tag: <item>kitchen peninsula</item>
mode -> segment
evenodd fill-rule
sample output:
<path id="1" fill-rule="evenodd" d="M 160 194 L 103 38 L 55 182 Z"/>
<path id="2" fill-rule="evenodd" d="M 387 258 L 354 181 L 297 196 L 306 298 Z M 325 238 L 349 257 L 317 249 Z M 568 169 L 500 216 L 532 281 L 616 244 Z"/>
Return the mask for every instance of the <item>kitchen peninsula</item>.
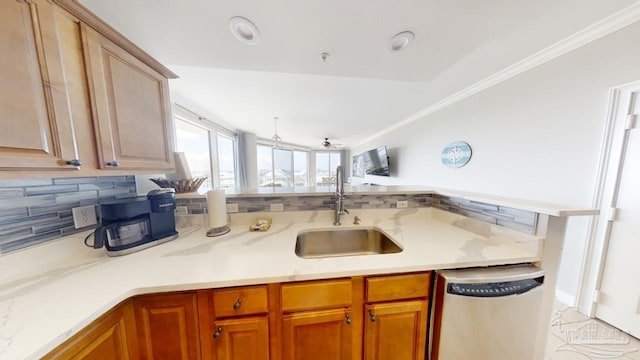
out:
<path id="1" fill-rule="evenodd" d="M 112 308 L 132 297 L 145 294 L 247 286 L 276 284 L 324 279 L 359 279 L 372 275 L 404 274 L 443 269 L 523 263 L 537 263 L 547 272 L 544 310 L 549 316 L 567 216 L 594 215 L 598 211 L 418 187 L 356 187 L 345 191 L 347 199 L 360 196 L 361 206 L 351 208 L 342 228 L 374 227 L 388 234 L 404 251 L 395 254 L 309 259 L 298 258 L 294 252 L 296 237 L 303 230 L 332 229 L 332 210 L 303 210 L 284 207 L 285 212 L 242 212 L 231 215 L 231 233 L 218 237 L 206 237 L 201 215 L 192 215 L 184 221 L 177 240 L 126 256 L 109 258 L 104 252 L 84 247 L 83 240 L 87 233 L 73 235 L 3 256 L 0 265 L 0 359 L 34 359 L 44 356 Z M 489 213 L 504 219 L 503 207 L 514 218 L 530 213 L 536 215 L 532 233 L 510 229 L 490 222 Z M 227 202 L 249 197 L 269 199 L 331 197 L 331 189 L 300 192 L 279 192 L 275 194 L 229 194 Z M 271 229 L 265 233 L 248 231 L 248 225 L 259 216 L 269 216 L 274 220 Z M 395 201 L 408 197 L 408 208 L 371 208 L 385 199 L 366 199 L 367 196 L 381 196 Z M 353 215 L 362 219 L 359 225 L 351 225 Z M 540 322 L 548 324 L 548 317 Z"/>

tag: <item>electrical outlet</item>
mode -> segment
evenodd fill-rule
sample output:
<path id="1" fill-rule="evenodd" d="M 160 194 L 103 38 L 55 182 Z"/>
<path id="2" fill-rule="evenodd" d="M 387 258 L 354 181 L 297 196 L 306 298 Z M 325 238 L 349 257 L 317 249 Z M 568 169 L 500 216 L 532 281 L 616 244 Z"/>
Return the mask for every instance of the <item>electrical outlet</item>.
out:
<path id="1" fill-rule="evenodd" d="M 175 215 L 178 216 L 187 216 L 188 214 L 188 207 L 186 206 L 176 206 L 175 211 Z"/>
<path id="2" fill-rule="evenodd" d="M 227 213 L 237 213 L 239 212 L 238 205 L 239 204 L 233 203 L 229 204 L 226 204 L 226 209 Z"/>
<path id="3" fill-rule="evenodd" d="M 94 205 L 72 208 L 72 212 L 74 223 L 74 227 L 77 229 L 97 224 L 96 210 Z"/>
<path id="4" fill-rule="evenodd" d="M 270 206 L 270 210 L 273 212 L 282 212 L 283 210 L 283 204 L 281 203 L 277 203 L 279 204 L 271 204 Z"/>
<path id="5" fill-rule="evenodd" d="M 407 208 L 408 206 L 408 200 L 398 200 L 396 206 L 397 204 L 397 208 Z"/>

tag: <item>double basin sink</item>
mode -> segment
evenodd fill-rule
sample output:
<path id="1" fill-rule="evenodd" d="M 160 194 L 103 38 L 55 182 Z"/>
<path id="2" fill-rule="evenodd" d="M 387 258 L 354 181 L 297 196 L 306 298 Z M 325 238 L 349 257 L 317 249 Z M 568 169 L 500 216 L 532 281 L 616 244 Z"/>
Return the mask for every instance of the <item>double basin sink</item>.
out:
<path id="1" fill-rule="evenodd" d="M 404 250 L 383 232 L 378 229 L 371 227 L 364 227 L 355 229 L 317 230 L 311 230 L 303 231 L 298 234 L 295 249 L 296 255 L 302 258 L 316 258 L 383 254 L 398 253 Z"/>

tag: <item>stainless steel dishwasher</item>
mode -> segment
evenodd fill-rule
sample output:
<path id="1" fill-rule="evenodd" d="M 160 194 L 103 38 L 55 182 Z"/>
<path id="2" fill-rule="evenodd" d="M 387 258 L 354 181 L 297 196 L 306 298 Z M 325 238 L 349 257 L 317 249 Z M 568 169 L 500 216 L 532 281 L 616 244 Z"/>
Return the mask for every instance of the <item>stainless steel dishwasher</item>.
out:
<path id="1" fill-rule="evenodd" d="M 432 324 L 431 359 L 450 360 L 500 360 L 529 359 L 533 357 L 543 291 L 544 270 L 531 265 L 494 266 L 493 267 L 438 271 L 437 275 Z"/>

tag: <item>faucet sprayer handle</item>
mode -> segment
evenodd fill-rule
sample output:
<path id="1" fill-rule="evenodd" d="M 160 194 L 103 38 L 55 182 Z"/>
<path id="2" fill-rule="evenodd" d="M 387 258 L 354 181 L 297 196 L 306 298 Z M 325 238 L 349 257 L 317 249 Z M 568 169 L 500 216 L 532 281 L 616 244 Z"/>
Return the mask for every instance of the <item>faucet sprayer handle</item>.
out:
<path id="1" fill-rule="evenodd" d="M 348 210 L 343 208 L 342 210 L 347 214 L 350 214 Z"/>

